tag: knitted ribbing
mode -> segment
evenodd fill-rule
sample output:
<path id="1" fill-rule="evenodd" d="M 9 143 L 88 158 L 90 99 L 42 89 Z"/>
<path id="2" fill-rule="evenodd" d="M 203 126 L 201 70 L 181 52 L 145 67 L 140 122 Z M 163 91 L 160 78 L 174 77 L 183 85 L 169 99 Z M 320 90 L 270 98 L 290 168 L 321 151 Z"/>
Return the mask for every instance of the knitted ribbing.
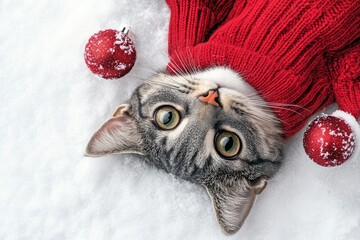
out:
<path id="1" fill-rule="evenodd" d="M 337 53 L 333 56 L 329 56 L 329 58 L 332 63 L 330 66 L 330 71 L 334 80 L 332 82 L 336 99 L 340 109 L 353 115 L 357 120 L 360 116 L 360 52 L 360 44 L 359 42 Z"/>
<path id="2" fill-rule="evenodd" d="M 177 49 L 182 49 L 188 46 L 194 46 L 199 43 L 205 42 L 209 37 L 212 30 L 216 27 L 219 22 L 223 21 L 233 7 L 234 0 L 220 0 L 216 1 L 210 0 L 195 0 L 191 1 L 183 0 L 166 0 L 171 10 L 171 11 L 168 40 L 169 43 L 168 48 L 169 55 L 170 54 Z"/>
<path id="3" fill-rule="evenodd" d="M 286 137 L 290 137 L 301 129 L 311 115 L 330 104 L 336 99 L 341 109 L 351 113 L 356 117 L 360 116 L 359 54 L 360 22 L 360 1 L 328 0 L 285 0 L 251 1 L 236 1 L 225 4 L 227 11 L 222 11 L 218 8 L 204 8 L 203 1 L 187 1 L 187 7 L 182 1 L 168 1 L 171 12 L 169 39 L 169 53 L 171 58 L 168 69 L 177 68 L 190 68 L 194 67 L 203 69 L 216 65 L 228 66 L 238 72 L 247 82 L 251 84 L 268 103 L 281 120 Z M 352 62 L 352 74 L 348 74 L 349 62 Z M 182 4 L 183 11 L 179 11 L 178 3 Z M 185 12 L 199 13 L 186 16 Z M 208 40 L 208 33 L 212 33 Z M 199 26 L 206 27 L 201 30 Z M 228 11 L 231 5 L 232 9 Z"/>

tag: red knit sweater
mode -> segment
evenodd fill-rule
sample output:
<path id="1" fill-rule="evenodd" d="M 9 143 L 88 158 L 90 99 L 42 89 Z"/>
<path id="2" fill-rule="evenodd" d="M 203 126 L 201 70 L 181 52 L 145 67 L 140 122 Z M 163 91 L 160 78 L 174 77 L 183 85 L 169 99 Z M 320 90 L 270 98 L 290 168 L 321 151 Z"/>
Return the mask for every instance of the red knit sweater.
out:
<path id="1" fill-rule="evenodd" d="M 255 88 L 264 99 L 270 103 L 294 104 L 299 107 L 273 108 L 274 111 L 282 121 L 285 137 L 290 137 L 301 129 L 311 115 L 332 103 L 336 100 L 340 109 L 350 113 L 356 118 L 360 118 L 360 0 L 354 0 L 220 0 L 216 1 L 204 0 L 187 1 L 183 0 L 167 0 L 171 13 L 169 29 L 169 42 L 168 49 L 170 57 L 169 69 L 173 68 L 189 68 L 193 66 L 203 69 L 213 66 L 227 66 L 238 72 L 245 80 Z"/>

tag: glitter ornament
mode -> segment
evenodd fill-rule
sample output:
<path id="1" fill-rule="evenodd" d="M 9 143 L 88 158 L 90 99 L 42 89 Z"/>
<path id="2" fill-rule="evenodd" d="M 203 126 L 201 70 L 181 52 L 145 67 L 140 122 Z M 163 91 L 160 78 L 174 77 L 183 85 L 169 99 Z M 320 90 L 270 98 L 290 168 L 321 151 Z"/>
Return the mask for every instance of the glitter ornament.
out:
<path id="1" fill-rule="evenodd" d="M 129 29 L 125 27 L 120 31 L 110 29 L 101 31 L 91 36 L 86 45 L 84 56 L 86 64 L 91 71 L 92 72 L 106 79 L 110 79 L 119 78 L 127 74 L 133 68 L 136 58 L 136 53 L 135 46 L 132 40 L 128 35 Z"/>
<path id="2" fill-rule="evenodd" d="M 355 136 L 351 128 L 343 119 L 333 116 L 322 115 L 311 122 L 305 132 L 303 142 L 306 153 L 313 161 L 322 166 L 328 167 L 341 165 L 350 158 L 354 150 L 355 144 Z"/>

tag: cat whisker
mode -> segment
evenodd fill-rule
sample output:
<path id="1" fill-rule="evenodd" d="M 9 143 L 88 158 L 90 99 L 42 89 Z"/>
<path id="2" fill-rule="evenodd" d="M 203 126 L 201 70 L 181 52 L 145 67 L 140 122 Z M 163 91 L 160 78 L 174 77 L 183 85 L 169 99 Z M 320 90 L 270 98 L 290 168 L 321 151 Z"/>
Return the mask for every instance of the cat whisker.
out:
<path id="1" fill-rule="evenodd" d="M 193 86 L 189 84 L 191 84 L 191 83 L 188 79 L 184 78 L 181 78 L 185 80 L 185 84 L 184 82 L 177 81 L 177 79 L 175 78 L 173 78 L 165 74 L 164 77 L 169 80 L 175 84 L 176 84 L 182 87 L 186 88 L 190 90 L 194 90 Z"/>
<path id="2" fill-rule="evenodd" d="M 164 65 L 167 66 L 169 61 L 169 57 L 167 53 L 168 52 L 162 51 L 160 55 L 161 60 L 163 60 Z"/>
<path id="3" fill-rule="evenodd" d="M 193 57 L 190 51 L 190 49 L 188 46 L 186 49 L 187 55 L 189 66 L 191 70 L 193 73 L 198 72 L 198 69 L 196 69 L 196 65 Z"/>
<path id="4" fill-rule="evenodd" d="M 260 107 L 258 106 L 265 108 L 270 108 L 275 109 L 286 110 L 297 114 L 303 117 L 306 117 L 298 111 L 288 108 L 285 107 L 287 106 L 282 107 L 284 106 L 278 105 L 278 106 L 271 103 L 267 105 L 259 101 L 254 100 L 250 100 L 254 105 Z"/>
<path id="5" fill-rule="evenodd" d="M 178 66 L 179 68 L 184 74 L 188 75 L 192 74 L 188 71 L 188 65 L 187 67 L 185 59 L 183 59 L 183 56 L 178 53 L 180 52 L 175 52 L 175 54 L 177 57 L 178 60 L 179 58 L 179 62 L 180 66 Z"/>
<path id="6" fill-rule="evenodd" d="M 268 102 L 267 100 L 267 104 L 271 105 L 269 106 L 274 106 L 291 107 L 298 108 L 305 111 L 309 111 L 308 109 L 300 105 L 292 104 L 280 103 L 272 102 Z M 260 93 L 256 93 L 258 92 L 251 94 L 245 96 L 252 101 L 256 101 L 258 102 L 260 101 L 256 98 L 257 99 L 252 98 L 256 96 Z"/>
<path id="7" fill-rule="evenodd" d="M 185 73 L 181 70 L 179 68 L 175 63 L 171 63 L 173 64 L 169 64 L 168 66 L 175 76 L 179 77 L 187 81 L 187 79 L 185 77 Z"/>
<path id="8" fill-rule="evenodd" d="M 282 103 L 271 102 L 267 101 L 268 105 L 273 108 L 276 109 L 276 108 L 284 110 L 286 110 L 294 112 L 304 117 L 299 111 L 294 110 L 290 109 L 290 107 L 295 108 L 308 112 L 310 112 L 311 111 L 302 106 L 294 104 L 290 104 Z M 264 97 L 263 98 L 267 99 L 273 96 L 274 95 L 269 92 L 264 92 L 264 90 L 260 91 L 257 91 L 257 93 L 255 93 L 245 96 L 247 97 L 252 101 L 258 101 L 258 99 L 254 99 L 253 97 L 254 97 L 258 94 L 259 94 Z M 285 108 L 280 108 L 280 107 L 284 107 Z"/>
<path id="9" fill-rule="evenodd" d="M 293 107 L 298 108 L 305 111 L 309 112 L 311 111 L 306 108 L 299 105 L 293 104 L 277 103 L 269 102 L 269 105 L 272 106 L 276 106 L 289 107 Z"/>
<path id="10" fill-rule="evenodd" d="M 263 114 L 247 112 L 247 114 L 251 115 L 251 117 L 259 121 L 260 122 L 266 122 L 266 123 L 270 121 L 275 122 L 279 122 L 279 123 L 281 122 L 289 126 L 291 125 L 289 123 L 274 116 L 264 116 Z"/>
<path id="11" fill-rule="evenodd" d="M 260 122 L 280 122 L 280 119 L 274 115 L 274 111 L 264 104 L 256 104 L 252 105 L 255 107 L 251 108 L 246 108 L 246 110 L 244 110 L 245 113 L 250 115 L 253 119 L 255 119 Z M 239 102 L 234 102 L 235 106 L 233 106 L 233 108 L 238 109 L 242 109 L 244 108 L 244 104 Z M 284 121 L 287 125 L 291 125 L 289 124 Z"/>
<path id="12" fill-rule="evenodd" d="M 176 89 L 176 90 L 180 88 L 180 86 L 178 85 L 173 84 L 169 83 L 163 83 L 152 79 L 148 79 L 147 82 L 148 83 L 164 87 L 167 87 L 172 89 Z"/>
<path id="13" fill-rule="evenodd" d="M 127 77 L 137 80 L 146 81 L 149 79 L 147 78 L 145 78 L 137 75 L 131 74 L 130 73 Z"/>
<path id="14" fill-rule="evenodd" d="M 177 82 L 173 79 L 169 78 L 170 80 L 170 82 L 169 83 L 165 83 L 157 81 L 153 79 L 149 79 L 147 82 L 152 84 L 164 87 L 173 89 L 179 91 L 183 93 L 188 93 L 193 90 L 192 88 L 188 86 Z"/>
<path id="15" fill-rule="evenodd" d="M 148 65 L 144 66 L 146 65 L 139 65 L 138 68 L 140 68 L 142 70 L 147 71 L 145 72 L 152 74 L 150 75 L 155 75 L 160 73 L 161 72 L 160 70 L 156 70 L 156 69 Z"/>
<path id="16" fill-rule="evenodd" d="M 181 55 L 176 52 L 175 53 L 175 54 L 179 60 L 179 63 L 172 62 L 175 68 L 175 74 L 184 78 L 185 78 L 185 76 L 189 77 L 193 80 L 192 75 L 189 71 L 190 70 L 187 70 L 191 68 L 187 61 L 185 61 Z"/>
<path id="17" fill-rule="evenodd" d="M 158 70 L 151 66 L 148 66 L 148 68 L 152 70 L 155 74 L 158 74 L 162 72 L 163 71 Z"/>
<path id="18" fill-rule="evenodd" d="M 273 110 L 271 110 L 268 106 L 264 105 L 252 105 L 256 107 L 257 108 L 250 108 L 246 107 L 246 111 L 244 112 L 254 112 L 254 111 L 258 112 L 263 113 L 265 112 L 269 118 L 271 117 L 273 119 L 277 119 L 277 118 L 274 114 Z M 235 106 L 233 106 L 233 108 L 238 109 L 244 109 L 244 103 L 234 102 Z"/>
<path id="19" fill-rule="evenodd" d="M 195 85 L 194 81 L 185 77 L 184 75 L 178 74 L 175 70 L 174 72 L 176 77 L 179 77 L 185 81 L 178 81 L 178 79 L 176 78 L 174 78 L 166 74 L 163 75 L 163 77 L 164 77 L 170 81 L 185 88 L 188 88 L 190 90 L 194 90 L 193 84 L 194 85 Z M 169 68 L 173 69 L 172 66 L 169 65 Z"/>
<path id="20" fill-rule="evenodd" d="M 194 85 L 196 85 L 198 84 L 194 78 L 193 80 L 192 74 L 190 74 L 186 69 L 188 68 L 184 67 L 185 68 L 180 67 L 177 63 L 173 62 L 171 63 L 173 64 L 169 64 L 168 67 L 173 73 L 174 75 L 183 79 L 187 82 L 193 85 L 193 86 L 187 86 L 190 87 L 192 90 Z M 184 65 L 182 62 L 181 60 L 181 64 Z M 189 66 L 190 68 L 190 65 Z"/>
<path id="21" fill-rule="evenodd" d="M 164 84 L 156 82 L 150 82 L 150 83 L 158 86 L 167 87 L 171 89 L 175 89 L 176 90 L 180 89 L 180 87 L 176 85 L 166 84 Z"/>

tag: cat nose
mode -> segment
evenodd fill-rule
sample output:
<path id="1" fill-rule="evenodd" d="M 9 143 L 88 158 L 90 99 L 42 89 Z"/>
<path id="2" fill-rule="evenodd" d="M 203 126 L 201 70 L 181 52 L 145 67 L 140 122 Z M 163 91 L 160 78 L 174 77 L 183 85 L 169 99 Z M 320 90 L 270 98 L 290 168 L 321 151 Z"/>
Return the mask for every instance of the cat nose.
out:
<path id="1" fill-rule="evenodd" d="M 199 100 L 205 103 L 207 103 L 213 105 L 217 107 L 220 107 L 219 96 L 219 94 L 217 90 L 209 90 L 207 93 L 201 96 L 199 96 Z"/>

